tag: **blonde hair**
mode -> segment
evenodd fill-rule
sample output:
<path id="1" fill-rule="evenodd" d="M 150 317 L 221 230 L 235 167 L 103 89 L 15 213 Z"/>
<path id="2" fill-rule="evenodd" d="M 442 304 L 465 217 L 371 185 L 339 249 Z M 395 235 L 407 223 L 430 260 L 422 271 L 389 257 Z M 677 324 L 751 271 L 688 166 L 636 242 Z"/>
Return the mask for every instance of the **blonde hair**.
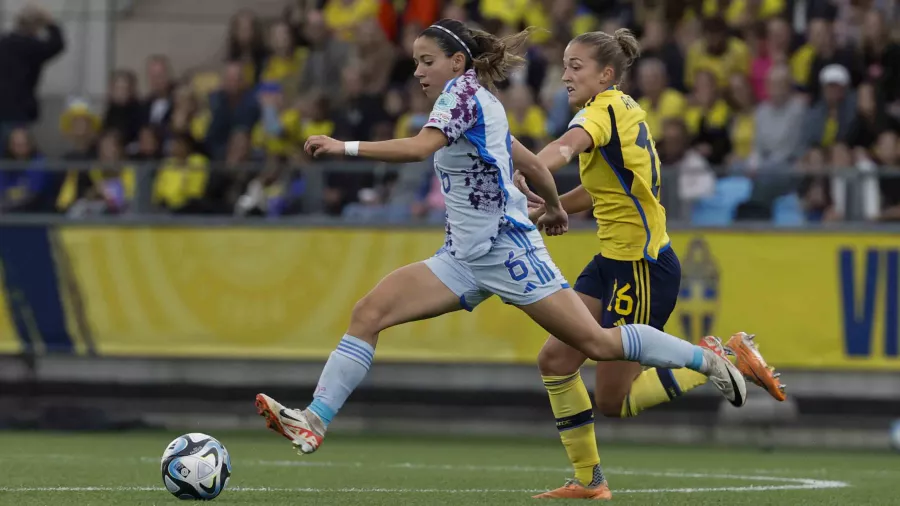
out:
<path id="1" fill-rule="evenodd" d="M 457 20 L 445 18 L 424 30 L 420 36 L 428 36 L 434 39 L 445 55 L 449 57 L 460 51 L 466 58 L 466 69 L 474 69 L 481 84 L 495 91 L 495 82 L 505 80 L 513 70 L 524 65 L 527 60 L 519 54 L 524 47 L 530 35 L 537 28 L 529 27 L 518 33 L 501 38 L 484 31 L 470 28 Z"/>
<path id="2" fill-rule="evenodd" d="M 615 31 L 613 35 L 600 31 L 588 32 L 577 36 L 570 42 L 582 44 L 592 47 L 594 51 L 594 58 L 601 67 L 610 66 L 614 69 L 616 82 L 621 82 L 627 71 L 640 55 L 640 47 L 639 43 L 631 31 L 624 27 Z"/>

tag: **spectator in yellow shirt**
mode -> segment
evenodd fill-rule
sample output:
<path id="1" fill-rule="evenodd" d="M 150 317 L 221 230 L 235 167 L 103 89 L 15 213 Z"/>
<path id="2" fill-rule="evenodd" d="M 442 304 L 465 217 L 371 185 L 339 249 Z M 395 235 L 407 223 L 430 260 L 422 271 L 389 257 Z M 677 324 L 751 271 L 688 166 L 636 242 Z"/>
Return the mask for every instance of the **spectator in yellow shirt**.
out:
<path id="1" fill-rule="evenodd" d="M 155 177 L 152 198 L 153 204 L 161 208 L 177 213 L 191 213 L 203 208 L 203 200 L 206 193 L 208 178 L 208 160 L 203 156 L 195 153 L 193 140 L 188 134 L 179 134 L 172 140 L 171 157 L 165 160 Z"/>
<path id="2" fill-rule="evenodd" d="M 531 90 L 525 84 L 514 84 L 505 93 L 505 98 L 510 134 L 520 141 L 523 145 L 534 151 L 540 150 L 547 143 L 548 137 L 546 116 L 542 108 L 535 103 Z"/>
<path id="3" fill-rule="evenodd" d="M 259 91 L 259 98 L 261 109 L 260 121 L 255 125 L 252 131 L 252 144 L 253 148 L 262 152 L 266 158 L 273 157 L 291 157 L 295 155 L 302 145 L 299 138 L 300 120 L 300 112 L 286 103 L 282 86 L 274 81 L 260 84 Z"/>
<path id="4" fill-rule="evenodd" d="M 722 97 L 716 82 L 716 78 L 711 72 L 701 71 L 696 76 L 696 81 L 689 105 L 685 113 L 685 121 L 689 131 L 693 138 L 693 144 L 696 150 L 714 165 L 722 164 L 731 149 L 728 129 L 731 113 L 727 103 Z"/>
<path id="5" fill-rule="evenodd" d="M 727 87 L 729 78 L 733 74 L 749 74 L 750 57 L 749 50 L 746 44 L 738 38 L 729 35 L 727 26 L 723 18 L 712 18 L 703 21 L 703 38 L 693 43 L 688 51 L 685 66 L 685 83 L 689 88 L 693 87 L 697 74 L 702 71 L 711 72 L 716 79 L 717 85 L 721 88 Z"/>
<path id="6" fill-rule="evenodd" d="M 102 214 L 118 214 L 126 211 L 134 198 L 136 175 L 133 166 L 120 166 L 123 159 L 123 147 L 121 137 L 117 131 L 113 130 L 105 133 L 98 142 L 98 150 L 99 164 L 87 171 L 69 171 L 64 181 L 57 200 L 57 208 L 71 216 L 80 216 Z"/>
<path id="7" fill-rule="evenodd" d="M 662 139 L 662 124 L 665 120 L 682 116 L 687 106 L 686 100 L 682 94 L 675 89 L 667 87 L 667 81 L 665 64 L 659 59 L 652 58 L 641 60 L 637 70 L 638 85 L 641 91 L 642 95 L 638 102 L 640 106 L 646 113 L 645 121 L 654 138 Z"/>
<path id="8" fill-rule="evenodd" d="M 380 8 L 378 0 L 327 0 L 323 12 L 326 24 L 334 33 L 339 40 L 351 42 L 355 39 L 357 27 L 361 22 L 377 17 Z"/>
<path id="9" fill-rule="evenodd" d="M 731 78 L 728 97 L 733 112 L 733 116 L 729 129 L 732 151 L 729 156 L 730 162 L 741 161 L 746 161 L 751 155 L 753 148 L 755 125 L 755 101 L 753 91 L 747 78 L 739 75 L 735 75 Z"/>
<path id="10" fill-rule="evenodd" d="M 261 82 L 278 82 L 281 86 L 287 101 L 291 102 L 295 99 L 308 50 L 296 46 L 290 25 L 283 20 L 274 24 L 270 29 L 270 37 L 269 42 L 270 54 L 265 64 L 261 77 Z"/>
<path id="11" fill-rule="evenodd" d="M 256 83 L 259 79 L 267 55 L 260 20 L 252 10 L 241 10 L 232 17 L 230 26 L 227 50 L 226 60 L 241 63 L 245 82 Z"/>

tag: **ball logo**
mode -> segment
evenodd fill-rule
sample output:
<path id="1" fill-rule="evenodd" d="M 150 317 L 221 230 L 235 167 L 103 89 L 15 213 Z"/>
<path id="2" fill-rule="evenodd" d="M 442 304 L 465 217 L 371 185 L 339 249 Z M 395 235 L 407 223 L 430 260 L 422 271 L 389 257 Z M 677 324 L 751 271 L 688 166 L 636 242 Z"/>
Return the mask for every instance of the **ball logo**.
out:
<path id="1" fill-rule="evenodd" d="M 191 474 L 189 469 L 185 466 L 182 463 L 178 462 L 175 467 L 176 472 L 183 478 L 188 478 L 190 474 Z"/>

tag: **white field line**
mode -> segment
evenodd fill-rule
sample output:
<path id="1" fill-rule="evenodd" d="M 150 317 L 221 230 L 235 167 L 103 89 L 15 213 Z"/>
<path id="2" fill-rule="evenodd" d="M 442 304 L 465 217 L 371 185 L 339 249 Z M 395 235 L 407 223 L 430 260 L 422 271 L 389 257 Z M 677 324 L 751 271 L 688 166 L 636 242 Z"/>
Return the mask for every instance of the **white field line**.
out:
<path id="1" fill-rule="evenodd" d="M 790 490 L 817 490 L 849 487 L 848 483 L 840 481 L 774 476 L 667 471 L 655 471 L 609 468 L 608 472 L 611 476 L 624 475 L 694 479 L 728 479 L 741 481 L 772 482 L 781 484 L 737 486 L 637 489 L 616 489 L 615 494 L 668 493 L 748 492 Z M 236 486 L 227 489 L 236 492 L 285 492 L 308 493 L 439 493 L 462 494 L 489 493 L 539 493 L 544 489 L 414 489 L 392 488 L 309 488 L 245 487 Z M 486 472 L 552 472 L 567 473 L 570 469 L 559 467 L 451 465 L 444 465 L 409 463 L 400 463 L 377 467 L 413 470 L 432 470 Z M 0 492 L 139 492 L 162 491 L 163 487 L 87 487 L 0 487 Z M 274 466 L 279 467 L 318 467 L 363 468 L 368 466 L 360 462 L 297 461 L 291 460 L 277 461 L 251 460 L 241 461 L 242 465 Z M 141 457 L 140 461 L 158 463 L 159 459 Z"/>

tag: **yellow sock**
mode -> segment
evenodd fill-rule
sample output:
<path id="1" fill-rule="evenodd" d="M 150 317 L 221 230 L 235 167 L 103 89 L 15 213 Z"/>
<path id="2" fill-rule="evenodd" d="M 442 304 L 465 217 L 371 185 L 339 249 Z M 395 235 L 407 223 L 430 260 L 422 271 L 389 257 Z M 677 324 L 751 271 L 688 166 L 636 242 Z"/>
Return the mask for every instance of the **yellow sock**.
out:
<path id="1" fill-rule="evenodd" d="M 544 385 L 548 392 L 551 405 L 562 442 L 575 471 L 575 476 L 583 485 L 597 485 L 605 480 L 602 471 L 594 427 L 594 418 L 590 397 L 579 372 L 566 376 L 542 376 Z"/>
<path id="2" fill-rule="evenodd" d="M 630 392 L 623 403 L 621 415 L 622 418 L 637 416 L 640 412 L 646 409 L 682 396 L 686 392 L 707 382 L 707 376 L 686 368 L 672 369 L 652 368 L 645 371 L 634 381 Z"/>

